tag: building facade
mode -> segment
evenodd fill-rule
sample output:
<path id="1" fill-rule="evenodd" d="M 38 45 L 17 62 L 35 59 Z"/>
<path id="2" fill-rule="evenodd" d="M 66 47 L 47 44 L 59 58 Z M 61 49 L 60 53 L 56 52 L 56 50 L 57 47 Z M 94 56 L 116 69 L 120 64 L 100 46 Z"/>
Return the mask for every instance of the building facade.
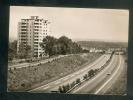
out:
<path id="1" fill-rule="evenodd" d="M 17 50 L 19 53 L 20 49 L 21 44 L 23 44 L 24 48 L 27 44 L 28 45 L 31 47 L 31 56 L 34 57 L 39 57 L 37 58 L 44 56 L 43 53 L 44 55 L 44 51 L 40 46 L 40 44 L 45 37 L 50 34 L 50 22 L 48 20 L 42 19 L 37 16 L 32 16 L 28 19 L 21 19 L 20 23 L 19 21 L 18 24 L 18 39 Z"/>

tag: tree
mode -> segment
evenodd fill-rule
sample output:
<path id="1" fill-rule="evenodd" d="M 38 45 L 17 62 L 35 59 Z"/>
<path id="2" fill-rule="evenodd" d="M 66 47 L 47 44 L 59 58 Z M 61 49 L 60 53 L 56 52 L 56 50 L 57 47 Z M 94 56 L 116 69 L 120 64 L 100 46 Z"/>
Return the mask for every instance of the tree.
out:
<path id="1" fill-rule="evenodd" d="M 88 76 L 90 77 L 94 76 L 95 73 L 93 69 L 92 68 L 89 72 L 88 70 Z"/>
<path id="2" fill-rule="evenodd" d="M 66 93 L 67 91 L 66 86 L 63 85 L 62 87 L 63 89 L 62 93 Z"/>
<path id="3" fill-rule="evenodd" d="M 46 36 L 46 38 L 44 38 L 42 43 L 40 43 L 40 46 L 43 48 L 44 52 L 50 56 L 54 55 L 55 53 L 54 45 L 56 44 L 56 38 L 55 38 L 51 36 Z"/>
<path id="4" fill-rule="evenodd" d="M 87 75 L 86 73 L 83 77 L 84 80 L 86 80 L 88 76 Z"/>
<path id="5" fill-rule="evenodd" d="M 65 36 L 61 36 L 58 40 L 58 44 L 59 42 L 61 46 L 61 54 L 71 53 L 70 52 L 70 47 L 72 42 L 73 41 Z"/>
<path id="6" fill-rule="evenodd" d="M 14 60 L 12 59 L 17 57 L 17 40 L 12 41 L 14 42 L 9 42 L 8 55 L 8 59 L 10 60 Z"/>
<path id="7" fill-rule="evenodd" d="M 80 79 L 81 78 L 77 78 L 76 80 L 76 84 L 79 84 L 81 82 Z"/>
<path id="8" fill-rule="evenodd" d="M 17 40 L 12 41 L 14 42 L 9 43 L 9 47 L 13 49 L 15 51 L 17 51 Z"/>
<path id="9" fill-rule="evenodd" d="M 63 93 L 63 89 L 60 85 L 59 88 L 60 89 L 58 89 L 60 93 Z"/>
<path id="10" fill-rule="evenodd" d="M 64 54 L 78 53 L 82 51 L 82 48 L 77 43 L 73 42 L 72 41 L 72 40 L 65 36 L 62 36 L 58 39 L 55 38 L 51 36 L 46 36 L 43 40 L 41 44 L 40 42 L 40 45 L 43 49 L 45 54 L 48 54 L 50 56 L 60 54 L 66 55 Z"/>
<path id="11" fill-rule="evenodd" d="M 27 58 L 31 58 L 32 54 L 31 47 L 32 46 L 26 45 L 25 50 L 25 57 Z"/>
<path id="12" fill-rule="evenodd" d="M 31 52 L 32 54 L 31 49 L 31 47 L 29 45 L 22 43 L 19 45 L 19 51 L 18 52 L 19 58 L 23 59 L 23 58 L 27 59 L 25 58 L 30 58 L 32 56 Z"/>
<path id="13" fill-rule="evenodd" d="M 72 88 L 76 85 L 75 81 L 71 83 L 70 86 Z"/>
<path id="14" fill-rule="evenodd" d="M 8 52 L 8 57 L 9 61 L 12 61 L 14 57 L 15 54 L 14 50 L 9 47 Z"/>
<path id="15" fill-rule="evenodd" d="M 66 87 L 66 91 L 67 89 L 66 93 L 70 88 L 70 84 L 67 84 Z"/>

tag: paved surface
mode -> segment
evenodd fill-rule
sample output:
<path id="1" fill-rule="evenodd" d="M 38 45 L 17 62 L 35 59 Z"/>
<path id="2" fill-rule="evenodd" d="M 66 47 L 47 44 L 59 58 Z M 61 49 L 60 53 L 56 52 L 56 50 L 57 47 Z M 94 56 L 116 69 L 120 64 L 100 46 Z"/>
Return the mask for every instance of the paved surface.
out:
<path id="1" fill-rule="evenodd" d="M 88 73 L 87 72 L 91 69 L 94 69 L 99 68 L 104 65 L 109 58 L 110 58 L 110 54 L 107 54 L 103 55 L 91 64 L 87 65 L 85 65 L 87 66 L 83 68 L 78 71 L 66 76 L 62 78 L 47 84 L 40 87 L 34 89 L 28 92 L 46 92 L 47 93 L 53 91 L 57 91 L 59 87 L 60 86 L 65 85 L 69 83 L 71 83 L 77 79 L 78 78 L 80 78 L 82 80 L 84 75 Z"/>
<path id="2" fill-rule="evenodd" d="M 9 66 L 8 65 L 8 69 L 11 68 L 16 68 L 17 69 L 25 67 L 33 66 L 37 66 L 39 64 L 45 64 L 45 63 L 53 61 L 54 59 L 58 59 L 62 57 L 69 56 L 69 55 L 59 55 L 59 56 L 47 59 L 39 61 L 39 62 L 25 63 L 15 65 Z M 71 55 L 73 54 L 69 54 Z"/>
<path id="3" fill-rule="evenodd" d="M 71 93 L 85 93 L 89 94 L 87 93 L 98 94 L 98 95 L 101 94 L 107 93 L 106 92 L 112 85 L 117 79 L 120 74 L 121 73 L 124 66 L 123 67 L 124 63 L 124 58 L 120 55 L 114 55 L 109 65 L 99 73 L 93 78 L 92 79 L 87 81 L 88 82 L 85 82 L 78 87 L 74 89 Z M 110 73 L 110 75 L 108 75 L 106 74 Z"/>

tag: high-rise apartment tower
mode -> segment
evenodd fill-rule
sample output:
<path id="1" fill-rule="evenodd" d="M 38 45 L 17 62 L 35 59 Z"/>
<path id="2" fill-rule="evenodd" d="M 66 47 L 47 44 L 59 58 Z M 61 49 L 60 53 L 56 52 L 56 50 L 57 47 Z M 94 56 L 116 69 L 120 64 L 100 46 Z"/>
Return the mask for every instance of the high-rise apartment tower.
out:
<path id="1" fill-rule="evenodd" d="M 40 44 L 45 37 L 50 34 L 50 22 L 48 20 L 42 19 L 41 19 L 37 16 L 31 16 L 31 18 L 27 19 L 21 19 L 21 20 L 18 24 L 18 39 L 17 50 L 18 52 L 22 43 L 24 46 L 29 45 L 31 48 L 32 57 L 41 57 L 43 56 L 43 52 L 44 52 L 42 48 L 41 49 Z"/>

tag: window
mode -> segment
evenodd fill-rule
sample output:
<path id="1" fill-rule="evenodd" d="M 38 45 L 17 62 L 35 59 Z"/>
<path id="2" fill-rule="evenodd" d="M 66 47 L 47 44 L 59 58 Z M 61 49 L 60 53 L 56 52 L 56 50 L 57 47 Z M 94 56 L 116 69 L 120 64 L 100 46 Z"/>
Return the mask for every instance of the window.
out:
<path id="1" fill-rule="evenodd" d="M 34 41 L 38 41 L 38 38 L 34 38 Z"/>
<path id="2" fill-rule="evenodd" d="M 39 31 L 39 29 L 34 29 L 34 31 Z"/>
<path id="3" fill-rule="evenodd" d="M 34 20 L 38 22 L 40 20 L 38 19 Z"/>
<path id="4" fill-rule="evenodd" d="M 39 25 L 39 23 L 34 23 L 35 25 Z"/>
<path id="5" fill-rule="evenodd" d="M 21 28 L 27 28 L 27 26 L 21 26 Z"/>
<path id="6" fill-rule="evenodd" d="M 24 22 L 20 23 L 23 25 L 26 25 L 26 23 Z"/>
<path id="7" fill-rule="evenodd" d="M 26 32 L 21 32 L 21 34 L 26 34 Z"/>
<path id="8" fill-rule="evenodd" d="M 21 29 L 21 31 L 27 31 L 27 29 Z"/>

